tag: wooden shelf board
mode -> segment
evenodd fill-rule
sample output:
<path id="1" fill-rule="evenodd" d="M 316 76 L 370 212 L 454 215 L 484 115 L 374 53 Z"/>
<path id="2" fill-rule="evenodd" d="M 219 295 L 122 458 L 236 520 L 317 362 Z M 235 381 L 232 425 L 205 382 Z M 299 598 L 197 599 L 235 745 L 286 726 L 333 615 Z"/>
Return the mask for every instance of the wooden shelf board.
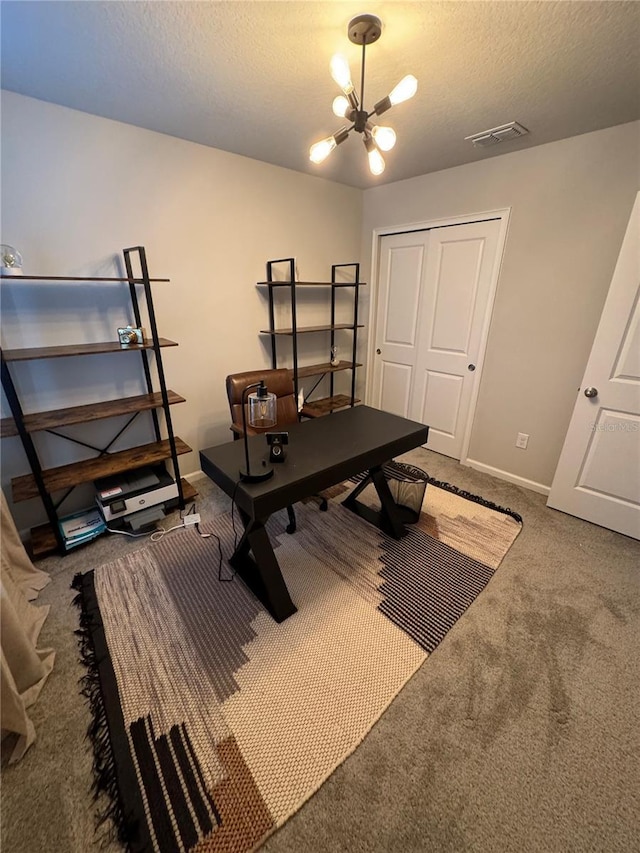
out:
<path id="1" fill-rule="evenodd" d="M 81 423 L 85 423 L 106 418 L 163 407 L 161 392 L 154 393 L 62 409 L 24 415 L 24 426 L 28 433 Z M 13 418 L 4 418 L 0 423 L 0 437 L 7 437 L 19 434 Z M 168 389 L 167 394 L 169 405 L 185 402 L 185 398 Z"/>
<path id="2" fill-rule="evenodd" d="M 264 281 L 262 282 L 256 282 L 257 286 L 266 286 L 275 287 L 286 286 L 290 287 L 293 283 L 297 287 L 315 287 L 319 286 L 330 287 L 342 287 L 365 286 L 367 282 L 318 282 L 298 281 L 294 282 L 286 281 Z"/>
<path id="3" fill-rule="evenodd" d="M 48 281 L 57 282 L 98 282 L 127 283 L 141 284 L 145 283 L 145 279 L 141 278 L 97 277 L 55 276 L 36 276 L 20 274 L 21 275 L 0 275 L 1 279 L 13 282 L 26 281 L 39 281 L 44 282 Z M 159 278 L 150 278 L 148 283 L 168 283 L 171 279 Z"/>
<path id="4" fill-rule="evenodd" d="M 183 491 L 183 495 L 185 502 L 192 500 L 198 496 L 198 492 L 196 488 L 190 482 L 183 478 L 181 478 L 182 487 Z"/>
<path id="5" fill-rule="evenodd" d="M 36 559 L 57 552 L 57 542 L 52 527 L 47 523 L 31 529 L 31 537 L 30 541 L 32 554 Z M 184 499 L 185 503 L 193 500 L 199 494 L 194 486 L 188 481 L 183 478 L 181 478 Z"/>
<path id="6" fill-rule="evenodd" d="M 149 338 L 141 345 L 133 345 L 121 346 L 119 342 L 110 341 L 105 342 L 66 345 L 2 350 L 2 356 L 5 361 L 21 361 L 47 358 L 70 357 L 70 356 L 128 352 L 139 352 L 143 350 L 153 349 L 153 341 Z M 159 338 L 159 347 L 166 347 L 179 346 L 176 342 L 163 338 Z"/>
<path id="7" fill-rule="evenodd" d="M 301 414 L 306 417 L 313 418 L 326 415 L 335 410 L 347 407 L 351 405 L 351 397 L 346 395 L 341 394 L 317 400 L 305 402 Z M 354 403 L 359 403 L 360 399 L 354 399 Z"/>
<path id="8" fill-rule="evenodd" d="M 30 544 L 32 556 L 35 558 L 43 557 L 56 552 L 58 548 L 54 532 L 50 524 L 44 524 L 31 529 L 30 534 Z"/>
<path id="9" fill-rule="evenodd" d="M 344 361 L 340 361 L 338 365 L 334 366 L 329 363 L 323 363 L 298 367 L 298 378 L 310 377 L 328 373 L 334 373 L 339 371 L 361 367 L 361 363 L 355 363 Z M 289 372 L 292 378 L 294 375 L 294 370 L 290 368 Z"/>
<path id="10" fill-rule="evenodd" d="M 0 438 L 5 438 L 13 436 L 18 435 L 18 431 L 13 418 L 12 417 L 8 417 L 0 420 Z"/>
<path id="11" fill-rule="evenodd" d="M 163 461 L 171 456 L 169 440 L 160 441 L 96 457 L 43 471 L 43 478 L 46 489 L 50 493 L 63 489 L 69 488 L 113 474 L 138 468 Z M 13 502 L 23 501 L 39 496 L 34 474 L 30 474 L 11 479 Z M 191 448 L 179 438 L 175 437 L 176 451 L 178 455 L 191 452 Z"/>
<path id="12" fill-rule="evenodd" d="M 298 327 L 296 331 L 299 334 L 314 332 L 337 330 L 354 330 L 354 324 L 330 324 L 325 325 L 302 327 Z M 293 335 L 293 328 L 288 328 L 286 329 L 260 330 L 260 334 L 279 335 Z M 356 328 L 363 328 L 363 324 L 358 324 Z"/>

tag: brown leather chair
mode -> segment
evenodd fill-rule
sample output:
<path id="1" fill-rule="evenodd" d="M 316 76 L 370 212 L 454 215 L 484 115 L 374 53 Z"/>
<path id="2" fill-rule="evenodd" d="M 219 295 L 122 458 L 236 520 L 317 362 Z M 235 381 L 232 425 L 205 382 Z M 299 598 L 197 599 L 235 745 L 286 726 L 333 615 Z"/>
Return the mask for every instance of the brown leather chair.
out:
<path id="1" fill-rule="evenodd" d="M 299 422 L 298 411 L 292 372 L 284 367 L 280 369 L 266 369 L 255 371 L 249 371 L 228 375 L 226 379 L 226 387 L 232 421 L 231 428 L 235 439 L 241 438 L 243 434 L 242 413 L 242 394 L 247 387 L 264 380 L 268 390 L 277 396 L 277 420 L 275 425 L 267 428 L 253 427 L 247 423 L 247 435 L 253 435 L 269 432 L 286 431 L 286 427 Z M 292 506 L 287 506 L 289 524 L 286 529 L 289 534 L 295 532 L 296 526 L 295 514 Z M 321 511 L 326 511 L 328 507 L 327 499 L 319 495 Z M 245 412 L 248 421 L 248 408 L 245 401 Z"/>

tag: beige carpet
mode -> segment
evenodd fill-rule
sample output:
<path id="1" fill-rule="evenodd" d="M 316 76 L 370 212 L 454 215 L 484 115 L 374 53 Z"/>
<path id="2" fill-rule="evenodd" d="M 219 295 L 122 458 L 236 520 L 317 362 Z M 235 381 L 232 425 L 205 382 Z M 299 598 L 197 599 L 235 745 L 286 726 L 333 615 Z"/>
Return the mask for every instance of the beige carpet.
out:
<path id="1" fill-rule="evenodd" d="M 89 670 L 85 689 L 95 714 L 92 735 L 96 749 L 98 785 L 111 793 L 112 813 L 123 839 L 135 850 L 247 851 L 257 846 L 296 811 L 360 743 L 403 686 L 486 585 L 519 532 L 521 523 L 510 515 L 430 484 L 419 521 L 400 542 L 388 537 L 339 505 L 347 485 L 336 488 L 327 514 L 311 503 L 297 506 L 298 530 L 292 537 L 283 532 L 284 516 L 270 521 L 270 533 L 285 580 L 298 611 L 281 625 L 274 622 L 240 580 L 219 581 L 217 539 L 199 537 L 195 530 L 182 531 L 151 547 L 128 555 L 77 579 L 83 602 L 83 650 Z M 234 533 L 232 516 L 228 512 L 201 530 L 219 535 L 225 556 L 233 550 Z M 231 577 L 225 564 L 221 575 Z"/>

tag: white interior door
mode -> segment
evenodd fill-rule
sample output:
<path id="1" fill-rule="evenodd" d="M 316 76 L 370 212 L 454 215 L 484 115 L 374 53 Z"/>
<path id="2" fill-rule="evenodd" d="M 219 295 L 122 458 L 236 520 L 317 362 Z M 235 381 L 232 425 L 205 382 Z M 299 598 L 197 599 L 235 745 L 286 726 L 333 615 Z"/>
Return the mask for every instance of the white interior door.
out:
<path id="1" fill-rule="evenodd" d="M 472 418 L 471 404 L 480 374 L 479 368 L 487 335 L 498 266 L 496 262 L 500 223 L 497 219 L 382 237 L 381 242 L 372 401 L 379 408 L 426 424 L 430 427 L 428 448 L 460 460 Z"/>
<path id="2" fill-rule="evenodd" d="M 378 293 L 375 342 L 376 347 L 373 365 L 372 404 L 379 409 L 408 418 L 412 391 L 416 358 L 418 333 L 418 319 L 422 282 L 429 231 L 383 236 L 381 243 L 378 282 Z"/>
<path id="3" fill-rule="evenodd" d="M 640 193 L 634 205 L 565 441 L 548 499 L 549 506 L 640 540 Z"/>

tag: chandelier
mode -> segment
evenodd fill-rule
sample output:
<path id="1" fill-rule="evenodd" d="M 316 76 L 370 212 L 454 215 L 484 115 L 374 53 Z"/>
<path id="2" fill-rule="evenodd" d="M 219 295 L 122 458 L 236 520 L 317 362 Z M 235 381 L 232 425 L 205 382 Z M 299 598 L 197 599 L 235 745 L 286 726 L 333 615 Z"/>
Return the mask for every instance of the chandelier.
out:
<path id="1" fill-rule="evenodd" d="M 317 164 L 322 163 L 337 146 L 346 140 L 352 130 L 363 135 L 363 140 L 372 174 L 379 175 L 384 171 L 385 163 L 381 151 L 390 151 L 396 143 L 396 134 L 392 128 L 374 124 L 369 120 L 374 116 L 379 116 L 392 107 L 412 97 L 417 90 L 417 79 L 412 75 L 405 76 L 395 87 L 388 96 L 376 103 L 372 111 L 368 113 L 364 106 L 365 46 L 378 40 L 382 31 L 382 23 L 378 17 L 370 14 L 362 14 L 353 18 L 348 24 L 348 36 L 351 42 L 362 46 L 362 59 L 360 92 L 359 97 L 351 80 L 351 73 L 347 59 L 339 54 L 333 55 L 330 65 L 331 75 L 344 94 L 337 96 L 333 102 L 333 111 L 336 116 L 346 118 L 351 125 L 345 125 L 332 135 L 312 145 L 310 149 L 310 160 Z"/>

